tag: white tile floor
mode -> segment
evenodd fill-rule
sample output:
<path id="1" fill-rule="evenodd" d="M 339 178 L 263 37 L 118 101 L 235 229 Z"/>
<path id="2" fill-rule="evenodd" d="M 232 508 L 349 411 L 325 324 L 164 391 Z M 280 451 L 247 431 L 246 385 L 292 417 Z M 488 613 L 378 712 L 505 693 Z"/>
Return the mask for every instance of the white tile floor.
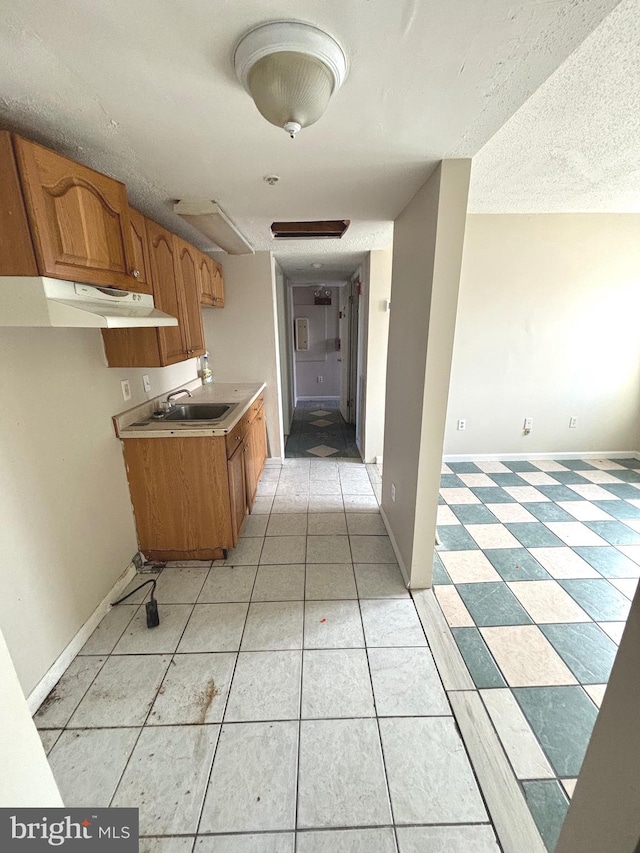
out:
<path id="1" fill-rule="evenodd" d="M 266 468 L 254 514 L 247 521 L 241 541 L 225 563 L 167 566 L 157 578 L 161 625 L 150 631 L 144 623 L 143 592 L 110 612 L 35 716 L 66 805 L 138 806 L 143 853 L 422 853 L 428 851 L 498 853 L 495 836 L 412 600 L 405 587 L 377 508 L 380 480 L 376 470 L 345 460 L 288 460 L 283 468 Z"/>

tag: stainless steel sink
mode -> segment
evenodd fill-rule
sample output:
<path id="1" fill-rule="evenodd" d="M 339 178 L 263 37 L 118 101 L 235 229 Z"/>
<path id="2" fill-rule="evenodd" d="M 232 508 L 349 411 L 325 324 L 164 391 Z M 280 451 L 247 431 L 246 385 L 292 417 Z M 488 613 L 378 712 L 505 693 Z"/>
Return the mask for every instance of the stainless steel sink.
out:
<path id="1" fill-rule="evenodd" d="M 221 420 L 233 407 L 236 404 L 226 404 L 186 404 L 174 406 L 170 412 L 165 416 L 163 420 L 170 421 L 198 421 L 202 420 L 211 421 Z"/>

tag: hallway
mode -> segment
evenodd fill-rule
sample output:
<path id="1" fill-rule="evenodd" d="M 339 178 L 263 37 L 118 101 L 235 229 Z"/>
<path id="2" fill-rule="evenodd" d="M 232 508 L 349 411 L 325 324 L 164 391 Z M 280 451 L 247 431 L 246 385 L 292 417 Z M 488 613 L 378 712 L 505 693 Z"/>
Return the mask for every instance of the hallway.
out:
<path id="1" fill-rule="evenodd" d="M 286 444 L 285 454 L 287 459 L 298 458 L 348 458 L 360 460 L 360 454 L 356 444 L 355 425 L 347 423 L 341 415 L 337 400 L 324 400 L 320 401 L 299 401 L 295 409 L 290 434 Z"/>

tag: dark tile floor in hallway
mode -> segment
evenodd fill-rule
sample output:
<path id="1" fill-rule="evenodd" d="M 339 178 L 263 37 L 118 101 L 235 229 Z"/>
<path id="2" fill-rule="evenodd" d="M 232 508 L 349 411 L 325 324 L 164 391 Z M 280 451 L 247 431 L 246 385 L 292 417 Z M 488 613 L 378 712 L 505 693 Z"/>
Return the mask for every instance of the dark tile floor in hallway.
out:
<path id="1" fill-rule="evenodd" d="M 347 423 L 341 415 L 337 401 L 316 401 L 300 401 L 295 409 L 291 431 L 286 445 L 285 458 L 359 458 L 360 454 L 356 445 L 355 426 Z"/>

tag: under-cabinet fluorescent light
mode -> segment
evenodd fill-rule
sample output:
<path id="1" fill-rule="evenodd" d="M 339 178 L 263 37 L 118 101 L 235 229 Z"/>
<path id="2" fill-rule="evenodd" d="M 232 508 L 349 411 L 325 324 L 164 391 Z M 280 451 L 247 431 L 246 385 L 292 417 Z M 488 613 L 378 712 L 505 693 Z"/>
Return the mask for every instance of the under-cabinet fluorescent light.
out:
<path id="1" fill-rule="evenodd" d="M 174 203 L 174 211 L 203 234 L 211 239 L 223 250 L 230 254 L 254 254 L 254 249 L 238 229 L 214 201 L 193 199 L 185 199 Z"/>

